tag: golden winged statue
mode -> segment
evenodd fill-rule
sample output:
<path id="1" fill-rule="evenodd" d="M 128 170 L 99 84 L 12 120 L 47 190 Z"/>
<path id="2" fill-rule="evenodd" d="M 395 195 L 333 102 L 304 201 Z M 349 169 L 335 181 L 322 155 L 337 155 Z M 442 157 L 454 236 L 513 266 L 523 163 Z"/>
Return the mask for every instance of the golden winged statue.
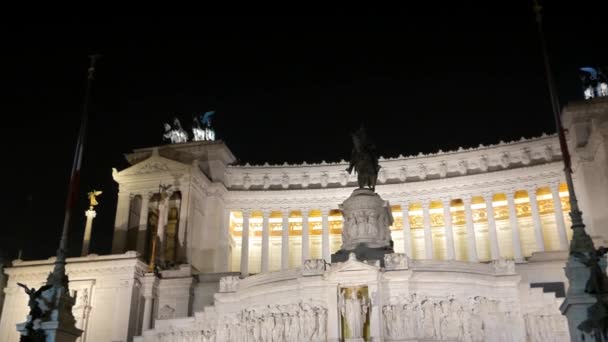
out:
<path id="1" fill-rule="evenodd" d="M 96 199 L 96 197 L 102 194 L 102 191 L 92 190 L 94 191 L 92 191 L 88 193 L 88 197 L 90 202 L 90 210 L 93 210 L 95 206 L 99 204 Z"/>

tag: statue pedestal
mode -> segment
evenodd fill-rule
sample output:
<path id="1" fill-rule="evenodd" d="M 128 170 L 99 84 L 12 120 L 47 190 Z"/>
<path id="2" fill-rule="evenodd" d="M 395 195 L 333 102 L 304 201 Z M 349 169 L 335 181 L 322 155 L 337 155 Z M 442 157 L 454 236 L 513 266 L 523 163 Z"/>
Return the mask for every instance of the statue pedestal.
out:
<path id="1" fill-rule="evenodd" d="M 374 261 L 378 260 L 383 267 L 384 265 L 384 255 L 394 253 L 389 227 L 394 222 L 388 201 L 383 200 L 380 196 L 370 189 L 357 189 L 339 206 L 344 218 L 344 222 L 342 234 L 342 244 L 341 249 L 331 256 L 331 262 L 343 262 L 347 260 L 350 253 L 354 253 L 359 261 Z"/>
<path id="2" fill-rule="evenodd" d="M 592 306 L 597 303 L 597 297 L 585 292 L 586 285 L 591 275 L 588 267 L 580 262 L 575 257 L 570 256 L 566 264 L 566 275 L 569 280 L 569 289 L 568 287 L 566 298 L 560 307 L 560 311 L 567 317 L 571 341 L 595 341 L 594 337 L 578 329 L 578 327 L 581 323 L 589 318 L 588 309 Z M 600 265 L 604 270 L 606 267 L 606 259 L 602 259 Z"/>
<path id="3" fill-rule="evenodd" d="M 39 303 L 45 303 L 45 307 L 41 308 L 46 312 L 42 318 L 38 318 L 34 320 L 32 327 L 28 330 L 28 325 L 31 319 L 30 315 L 27 322 L 17 324 L 17 330 L 21 335 L 21 342 L 75 342 L 81 335 L 83 331 L 75 327 L 75 320 L 71 310 L 75 300 L 68 294 L 66 287 L 52 287 L 42 292 L 41 298 L 38 299 Z"/>
<path id="4" fill-rule="evenodd" d="M 44 333 L 44 337 L 38 340 L 33 336 L 29 336 L 26 327 L 26 323 L 17 324 L 17 328 L 23 339 L 26 337 L 31 339 L 24 341 L 41 342 L 74 342 L 79 338 L 82 333 L 82 330 L 75 328 L 73 324 L 63 324 L 58 321 L 45 321 L 37 326 L 37 332 Z"/>

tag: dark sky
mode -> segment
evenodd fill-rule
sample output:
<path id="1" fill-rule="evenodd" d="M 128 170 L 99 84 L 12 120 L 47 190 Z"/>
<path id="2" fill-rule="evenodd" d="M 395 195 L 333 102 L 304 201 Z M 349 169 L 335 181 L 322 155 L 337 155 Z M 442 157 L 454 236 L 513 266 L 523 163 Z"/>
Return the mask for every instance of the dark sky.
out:
<path id="1" fill-rule="evenodd" d="M 413 8 L 390 17 L 291 17 L 117 17 L 91 18 L 83 16 L 3 23 L 2 79 L 4 100 L 0 104 L 3 120 L 5 187 L 0 228 L 0 248 L 12 259 L 21 247 L 24 259 L 45 258 L 54 254 L 62 227 L 68 179 L 80 118 L 89 53 L 102 53 L 93 90 L 81 183 L 81 198 L 72 221 L 70 255 L 78 255 L 84 227 L 85 192 L 93 188 L 103 190 L 93 233 L 91 251 L 102 255 L 110 251 L 117 187 L 111 177 L 111 167 L 122 169 L 128 166 L 122 154 L 136 148 L 162 144 L 162 124 L 177 115 L 188 128 L 193 114 L 215 109 L 213 124 L 218 135 L 241 161 L 255 163 L 310 162 L 347 160 L 350 149 L 349 132 L 364 121 L 384 157 L 454 149 L 554 132 L 534 14 L 528 1 L 501 2 L 496 8 L 477 6 Z M 587 65 L 607 65 L 605 11 L 551 2 L 545 8 L 545 28 L 562 104 L 581 98 L 577 67 Z"/>

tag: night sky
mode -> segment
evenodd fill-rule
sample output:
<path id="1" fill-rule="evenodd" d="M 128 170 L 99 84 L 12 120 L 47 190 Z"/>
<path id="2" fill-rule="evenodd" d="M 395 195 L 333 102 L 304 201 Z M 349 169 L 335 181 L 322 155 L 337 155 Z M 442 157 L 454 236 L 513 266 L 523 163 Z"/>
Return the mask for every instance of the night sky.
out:
<path id="1" fill-rule="evenodd" d="M 91 18 L 84 16 L 1 23 L 4 32 L 2 62 L 3 100 L 0 105 L 3 114 L 4 180 L 0 249 L 12 260 L 22 248 L 24 259 L 46 258 L 55 254 L 63 221 L 68 180 L 80 119 L 89 53 L 101 53 L 91 99 L 91 107 L 81 181 L 81 195 L 71 223 L 70 255 L 79 255 L 87 202 L 85 194 L 93 188 L 103 190 L 93 231 L 91 253 L 110 253 L 117 187 L 111 176 L 111 167 L 121 170 L 128 166 L 123 154 L 135 148 L 162 145 L 163 123 L 177 115 L 189 131 L 192 115 L 215 109 L 213 124 L 218 138 L 223 139 L 241 162 L 264 163 L 339 161 L 348 158 L 351 147 L 349 132 L 364 122 L 382 155 L 392 157 L 475 146 L 554 132 L 538 36 L 530 1 L 500 2 L 500 9 L 480 6 L 412 8 L 390 17 L 117 17 Z M 562 104 L 583 98 L 576 68 L 584 65 L 608 65 L 605 12 L 599 9 L 567 6 L 551 2 L 544 7 L 545 29 Z"/>

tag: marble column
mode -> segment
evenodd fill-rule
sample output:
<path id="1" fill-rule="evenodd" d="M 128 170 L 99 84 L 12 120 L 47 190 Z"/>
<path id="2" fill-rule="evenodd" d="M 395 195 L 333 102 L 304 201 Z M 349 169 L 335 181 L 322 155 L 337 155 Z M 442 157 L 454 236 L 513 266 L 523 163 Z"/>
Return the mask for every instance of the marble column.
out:
<path id="1" fill-rule="evenodd" d="M 553 182 L 551 185 L 551 189 L 554 207 L 554 210 L 557 227 L 557 230 L 559 238 L 559 250 L 568 250 L 568 242 L 566 228 L 564 219 L 563 214 L 563 210 L 559 194 L 559 182 Z"/>
<path id="2" fill-rule="evenodd" d="M 188 225 L 192 220 L 190 216 L 191 211 L 190 208 L 190 190 L 188 186 L 186 186 L 180 190 L 180 199 L 178 202 L 177 207 L 179 211 L 178 226 L 178 244 L 176 254 L 176 262 L 181 263 L 188 263 L 188 244 L 191 239 L 191 233 Z"/>
<path id="3" fill-rule="evenodd" d="M 471 205 L 472 199 L 472 195 L 467 195 L 462 198 L 464 204 L 465 210 L 466 223 L 467 231 L 467 241 L 468 249 L 469 261 L 474 262 L 478 262 L 477 250 L 474 223 Z"/>
<path id="4" fill-rule="evenodd" d="M 96 214 L 95 210 L 91 209 L 90 209 L 85 212 L 85 216 L 87 217 L 86 221 L 82 247 L 81 256 L 87 256 L 89 253 L 90 240 L 93 220 L 96 216 Z"/>
<path id="5" fill-rule="evenodd" d="M 430 205 L 430 200 L 424 200 L 421 202 L 423 210 L 423 224 L 424 228 L 425 248 L 425 259 L 433 259 L 433 245 L 431 225 L 429 209 Z"/>
<path id="6" fill-rule="evenodd" d="M 262 235 L 261 266 L 261 273 L 268 272 L 269 268 L 269 221 L 270 211 L 264 209 L 262 212 L 263 219 L 262 228 Z"/>
<path id="7" fill-rule="evenodd" d="M 281 255 L 281 269 L 284 270 L 289 268 L 289 220 L 288 222 L 289 216 L 289 210 L 282 210 L 282 232 Z"/>
<path id="8" fill-rule="evenodd" d="M 127 227 L 128 223 L 130 206 L 131 198 L 131 194 L 126 192 L 119 192 L 118 195 L 116 212 L 114 228 L 114 233 L 112 245 L 112 254 L 120 254 L 125 252 L 126 242 Z"/>
<path id="9" fill-rule="evenodd" d="M 498 241 L 496 228 L 496 224 L 494 215 L 493 202 L 493 192 L 485 192 L 483 195 L 485 201 L 486 207 L 487 218 L 488 228 L 488 234 L 490 242 L 490 246 L 491 260 L 498 260 L 500 257 Z"/>
<path id="10" fill-rule="evenodd" d="M 401 205 L 402 210 L 403 232 L 404 252 L 407 256 L 411 258 L 412 256 L 411 231 L 411 227 L 409 217 L 409 202 L 403 202 Z"/>
<path id="11" fill-rule="evenodd" d="M 154 288 L 157 281 L 156 276 L 152 273 L 148 273 L 140 278 L 141 284 L 141 294 L 144 300 L 144 305 L 142 327 L 142 332 L 148 330 L 152 328 L 152 317 L 154 297 Z"/>
<path id="12" fill-rule="evenodd" d="M 140 255 L 145 256 L 148 230 L 149 201 L 152 195 L 151 193 L 143 193 L 141 196 L 141 201 L 140 218 L 138 230 L 137 244 L 136 248 Z"/>
<path id="13" fill-rule="evenodd" d="M 521 244 L 520 234 L 517 217 L 517 213 L 514 199 L 515 193 L 515 189 L 507 189 L 505 193 L 507 199 L 509 211 L 510 229 L 511 227 L 512 237 L 513 255 L 515 262 L 524 262 Z"/>
<path id="14" fill-rule="evenodd" d="M 242 232 L 241 255 L 241 263 L 240 267 L 241 273 L 241 277 L 247 277 L 249 274 L 248 267 L 249 245 L 249 225 L 250 211 L 242 211 L 243 221 Z"/>
<path id="15" fill-rule="evenodd" d="M 326 208 L 321 209 L 322 217 L 322 257 L 327 263 L 331 262 L 329 234 L 329 225 L 328 216 L 330 210 Z"/>
<path id="16" fill-rule="evenodd" d="M 451 200 L 450 198 L 443 198 L 442 202 L 444 214 L 444 222 L 446 250 L 446 254 L 447 260 L 454 260 L 455 258 L 454 236 L 453 234 L 452 219 L 450 210 Z"/>
<path id="17" fill-rule="evenodd" d="M 536 246 L 536 250 L 540 252 L 544 252 L 545 250 L 543 231 L 538 205 L 536 191 L 537 189 L 535 185 L 531 187 L 527 187 L 526 191 L 527 191 L 529 198 L 530 205 L 532 213 L 532 217 L 534 229 Z"/>
<path id="18" fill-rule="evenodd" d="M 301 252 L 302 258 L 302 263 L 303 265 L 304 261 L 309 259 L 309 244 L 310 246 L 309 239 L 309 226 L 308 221 L 309 213 L 308 209 L 304 209 L 303 211 L 302 209 L 302 254 Z"/>
<path id="19" fill-rule="evenodd" d="M 163 199 L 159 201 L 158 208 L 157 231 L 158 240 L 159 243 L 156 247 L 155 255 L 155 259 L 165 262 L 165 245 L 164 241 L 165 237 L 165 228 L 168 221 L 169 203 L 170 193 Z"/>
<path id="20" fill-rule="evenodd" d="M 144 299 L 144 304 L 143 321 L 142 330 L 145 331 L 150 329 L 151 327 L 152 304 L 152 297 L 145 294 Z"/>

